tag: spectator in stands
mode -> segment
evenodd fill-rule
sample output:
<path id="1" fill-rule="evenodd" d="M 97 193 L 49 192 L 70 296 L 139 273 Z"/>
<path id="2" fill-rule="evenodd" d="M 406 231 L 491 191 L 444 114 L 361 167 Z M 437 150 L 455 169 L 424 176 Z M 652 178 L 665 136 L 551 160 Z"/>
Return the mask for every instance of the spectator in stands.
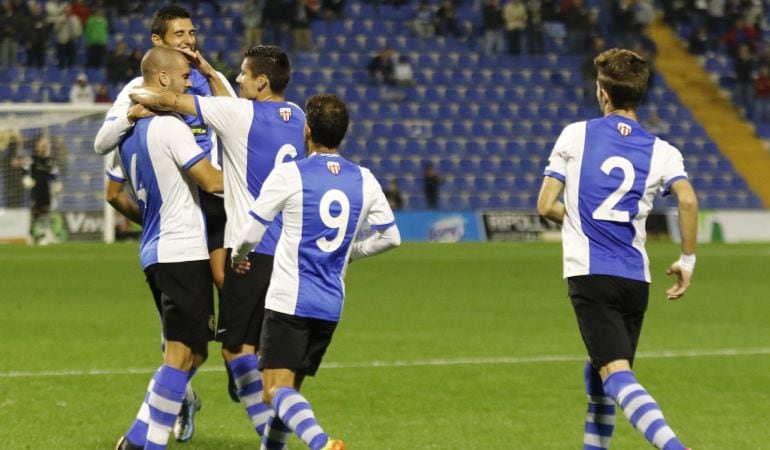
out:
<path id="1" fill-rule="evenodd" d="M 408 56 L 404 55 L 400 55 L 394 67 L 394 79 L 396 84 L 401 87 L 411 87 L 413 84 L 413 69 Z"/>
<path id="2" fill-rule="evenodd" d="M 69 3 L 73 14 L 77 16 L 80 20 L 83 27 L 85 27 L 87 23 L 91 16 L 91 10 L 86 2 L 82 0 L 73 0 Z"/>
<path id="3" fill-rule="evenodd" d="M 503 15 L 505 22 L 505 28 L 507 36 L 508 52 L 511 55 L 517 55 L 521 53 L 521 38 L 527 26 L 528 14 L 526 7 L 522 0 L 508 0 L 503 9 Z"/>
<path id="4" fill-rule="evenodd" d="M 47 23 L 41 6 L 37 3 L 32 3 L 29 7 L 30 14 L 28 19 L 22 30 L 24 37 L 24 45 L 26 53 L 26 66 L 42 68 L 45 64 L 45 50 L 48 43 L 49 36 Z"/>
<path id="5" fill-rule="evenodd" d="M 68 68 L 74 65 L 78 43 L 83 31 L 82 25 L 79 18 L 73 14 L 69 6 L 67 4 L 55 19 L 53 25 L 53 29 L 57 45 L 57 55 L 59 68 Z"/>
<path id="6" fill-rule="evenodd" d="M 583 97 L 586 104 L 593 106 L 596 102 L 596 81 L 597 71 L 594 63 L 594 59 L 605 50 L 605 41 L 601 36 L 596 35 L 591 38 L 590 47 L 582 65 L 581 72 L 583 83 Z"/>
<path id="7" fill-rule="evenodd" d="M 293 43 L 292 50 L 295 52 L 308 52 L 311 48 L 311 34 L 310 21 L 309 0 L 298 0 L 294 6 L 295 10 L 291 25 L 292 29 Z"/>
<path id="8" fill-rule="evenodd" d="M 651 25 L 655 18 L 655 9 L 652 0 L 636 0 L 634 12 L 634 20 L 636 28 L 636 32 L 640 33 L 650 25 Z"/>
<path id="9" fill-rule="evenodd" d="M 612 17 L 614 44 L 615 47 L 630 47 L 633 42 L 635 28 L 635 21 L 634 0 L 618 0 L 614 4 L 612 10 Z"/>
<path id="10" fill-rule="evenodd" d="M 739 47 L 745 44 L 751 53 L 755 53 L 757 49 L 757 41 L 759 33 L 756 27 L 746 22 L 743 18 L 739 18 L 728 30 L 722 37 L 720 41 L 725 47 L 728 54 L 734 57 L 739 54 Z"/>
<path id="11" fill-rule="evenodd" d="M 437 35 L 451 35 L 458 38 L 462 37 L 463 35 L 460 23 L 457 14 L 456 8 L 452 0 L 443 0 L 440 7 L 436 11 L 435 29 Z"/>
<path id="12" fill-rule="evenodd" d="M 527 14 L 527 42 L 529 54 L 534 55 L 540 55 L 544 53 L 545 49 L 545 38 L 541 0 L 526 0 Z"/>
<path id="13" fill-rule="evenodd" d="M 484 35 L 485 53 L 489 56 L 501 55 L 504 51 L 504 46 L 505 38 L 504 34 L 505 20 L 503 16 L 502 8 L 499 0 L 489 0 L 483 7 L 483 19 Z"/>
<path id="14" fill-rule="evenodd" d="M 109 25 L 105 15 L 104 9 L 100 7 L 96 10 L 94 14 L 90 15 L 86 23 L 84 33 L 84 40 L 87 50 L 86 67 L 99 68 L 104 67 L 105 53 L 109 39 Z"/>
<path id="15" fill-rule="evenodd" d="M 762 64 L 759 68 L 756 78 L 754 80 L 754 94 L 755 120 L 756 120 L 762 123 L 770 123 L 770 67 L 766 64 Z"/>
<path id="16" fill-rule="evenodd" d="M 377 83 L 384 83 L 390 85 L 395 83 L 394 75 L 395 69 L 395 52 L 386 44 L 381 51 L 371 59 L 367 67 L 369 75 L 371 81 Z"/>
<path id="17" fill-rule="evenodd" d="M 592 26 L 589 8 L 586 5 L 583 0 L 573 0 L 563 10 L 564 23 L 567 34 L 567 42 L 570 53 L 578 53 L 582 54 L 586 51 L 588 38 L 592 30 Z"/>
<path id="18" fill-rule="evenodd" d="M 696 55 L 702 55 L 713 50 L 711 43 L 711 39 L 709 35 L 708 30 L 705 26 L 701 26 L 694 29 L 689 38 L 689 51 Z"/>
<path id="19" fill-rule="evenodd" d="M 128 53 L 128 49 L 124 41 L 119 41 L 112 53 L 107 56 L 106 73 L 107 79 L 112 85 L 121 84 L 133 79 L 135 73 L 134 68 L 135 65 L 131 57 Z"/>
<path id="20" fill-rule="evenodd" d="M 95 101 L 95 95 L 94 88 L 89 83 L 87 75 L 84 73 L 80 73 L 77 77 L 75 82 L 70 89 L 69 95 L 70 103 L 77 104 L 93 104 Z"/>
<path id="21" fill-rule="evenodd" d="M 384 193 L 387 200 L 392 210 L 401 210 L 403 207 L 403 197 L 398 185 L 396 179 L 390 179 L 388 183 L 388 187 Z"/>
<path id="22" fill-rule="evenodd" d="M 253 45 L 260 45 L 262 42 L 262 29 L 263 11 L 265 7 L 266 0 L 250 0 L 245 2 L 241 17 L 242 17 L 244 32 L 243 50 Z"/>
<path id="23" fill-rule="evenodd" d="M 433 13 L 430 7 L 430 4 L 428 0 L 421 0 L 414 17 L 412 24 L 413 32 L 421 39 L 426 39 L 432 37 L 435 32 L 434 19 Z"/>
<path id="24" fill-rule="evenodd" d="M 2 155 L 2 169 L 4 189 L 5 207 L 12 208 L 23 207 L 23 191 L 22 179 L 24 175 L 24 159 L 20 152 L 21 135 L 18 130 L 3 130 L 0 151 Z"/>
<path id="25" fill-rule="evenodd" d="M 53 28 L 54 25 L 57 19 L 61 14 L 66 6 L 67 6 L 68 2 L 64 0 L 49 0 L 45 2 L 45 6 L 44 15 L 49 28 Z"/>
<path id="26" fill-rule="evenodd" d="M 285 48 L 289 48 L 288 39 L 290 24 L 293 19 L 292 13 L 293 9 L 285 0 L 267 0 L 263 12 L 263 43 L 270 44 Z"/>
<path id="27" fill-rule="evenodd" d="M 18 57 L 20 26 L 22 23 L 22 19 L 16 11 L 11 0 L 4 0 L 0 10 L 0 69 L 18 66 Z"/>
<path id="28" fill-rule="evenodd" d="M 111 97 L 107 88 L 105 85 L 98 85 L 96 90 L 95 103 L 112 103 L 113 101 L 112 97 Z"/>
<path id="29" fill-rule="evenodd" d="M 737 55 L 734 59 L 734 72 L 735 76 L 734 97 L 734 102 L 746 117 L 750 119 L 753 118 L 753 103 L 752 99 L 754 91 L 753 74 L 755 60 L 748 44 L 744 43 L 739 46 Z"/>
<path id="30" fill-rule="evenodd" d="M 439 205 L 439 189 L 444 180 L 434 169 L 432 163 L 429 162 L 425 164 L 423 173 L 424 191 L 426 199 L 426 204 L 429 209 L 438 209 Z"/>
<path id="31" fill-rule="evenodd" d="M 344 13 L 345 7 L 345 0 L 322 0 L 321 4 L 321 8 L 323 16 L 325 20 L 334 20 L 343 19 L 345 15 Z"/>

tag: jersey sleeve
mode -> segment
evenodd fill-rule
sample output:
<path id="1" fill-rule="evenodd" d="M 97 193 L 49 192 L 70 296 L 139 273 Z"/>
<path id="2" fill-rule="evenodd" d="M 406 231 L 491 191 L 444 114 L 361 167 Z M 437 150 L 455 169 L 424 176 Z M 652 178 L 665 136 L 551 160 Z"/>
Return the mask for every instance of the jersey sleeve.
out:
<path id="1" fill-rule="evenodd" d="M 662 168 L 661 187 L 661 192 L 662 196 L 666 196 L 670 194 L 670 188 L 673 183 L 680 179 L 687 179 L 688 177 L 685 170 L 683 157 L 680 151 L 673 146 L 663 141 L 658 140 L 655 145 L 665 145 L 664 154 L 664 160 Z"/>
<path id="2" fill-rule="evenodd" d="M 194 96 L 194 100 L 198 117 L 214 128 L 218 135 L 222 135 L 228 132 L 232 132 L 231 129 L 239 124 L 241 116 L 246 106 L 251 106 L 249 101 L 244 99 L 228 97 L 212 97 Z"/>
<path id="3" fill-rule="evenodd" d="M 158 118 L 158 124 L 163 141 L 163 147 L 173 159 L 177 165 L 185 170 L 187 170 L 200 160 L 206 157 L 206 153 L 198 145 L 190 129 L 182 120 L 175 116 L 166 116 Z"/>
<path id="4" fill-rule="evenodd" d="M 395 216 L 384 194 L 380 185 L 372 173 L 367 168 L 361 168 L 362 172 L 364 186 L 364 190 L 371 199 L 371 206 L 368 211 L 366 219 L 372 228 L 378 230 L 383 230 L 388 228 L 395 224 Z"/>
<path id="5" fill-rule="evenodd" d="M 282 211 L 286 202 L 293 193 L 300 189 L 299 175 L 296 163 L 290 162 L 278 166 L 270 172 L 263 185 L 258 198 L 253 203 L 249 213 L 254 219 L 264 224 L 272 222 L 277 215 Z"/>
<path id="6" fill-rule="evenodd" d="M 548 160 L 548 164 L 543 173 L 544 176 L 549 176 L 557 179 L 564 183 L 566 179 L 566 169 L 568 157 L 568 152 L 570 147 L 577 137 L 580 123 L 573 123 L 564 128 L 558 138 L 553 148 Z"/>
<path id="7" fill-rule="evenodd" d="M 106 170 L 106 175 L 109 179 L 118 183 L 122 183 L 126 182 L 126 175 L 122 166 L 119 152 L 114 152 L 112 157 L 110 159 L 108 166 Z"/>
<path id="8" fill-rule="evenodd" d="M 132 126 L 127 117 L 127 112 L 132 104 L 128 94 L 133 87 L 141 85 L 143 80 L 142 77 L 137 77 L 126 84 L 119 94 L 111 107 L 106 114 L 104 122 L 100 128 L 94 140 L 94 149 L 97 154 L 107 154 L 116 148 L 123 136 Z"/>

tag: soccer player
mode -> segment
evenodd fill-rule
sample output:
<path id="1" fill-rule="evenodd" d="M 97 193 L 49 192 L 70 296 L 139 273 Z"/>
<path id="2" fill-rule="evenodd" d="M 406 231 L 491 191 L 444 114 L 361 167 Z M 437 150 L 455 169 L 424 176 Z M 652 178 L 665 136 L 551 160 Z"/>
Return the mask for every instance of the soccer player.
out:
<path id="1" fill-rule="evenodd" d="M 248 225 L 248 210 L 253 201 L 260 193 L 265 180 L 274 167 L 296 158 L 304 146 L 305 115 L 299 106 L 284 100 L 291 73 L 290 60 L 284 50 L 274 46 L 254 46 L 246 50 L 237 81 L 240 88 L 240 99 L 183 95 L 156 89 L 132 90 L 131 98 L 149 108 L 156 110 L 172 110 L 186 114 L 196 114 L 221 137 L 223 145 L 225 192 L 225 207 L 228 219 L 225 231 L 225 246 L 229 249 L 235 248 L 236 238 L 243 234 L 243 228 Z M 227 265 L 219 306 L 219 320 L 216 339 L 222 343 L 224 358 L 235 379 L 239 397 L 244 405 L 257 433 L 261 436 L 272 411 L 268 405 L 262 402 L 262 382 L 258 368 L 257 355 L 264 313 L 264 299 L 270 279 L 277 240 L 281 233 L 281 217 L 275 220 L 258 246 L 254 247 L 248 256 L 255 269 L 244 274 L 237 274 Z"/>
<path id="2" fill-rule="evenodd" d="M 108 201 L 126 216 L 142 223 L 143 229 L 140 244 L 140 261 L 161 316 L 165 341 L 164 362 L 151 381 L 136 420 L 128 432 L 118 443 L 118 450 L 141 448 L 161 449 L 166 447 L 169 434 L 181 408 L 189 379 L 206 358 L 208 342 L 213 338 L 213 308 L 212 279 L 208 258 L 204 220 L 198 197 L 198 186 L 209 193 L 223 191 L 222 172 L 214 168 L 198 145 L 188 125 L 178 115 L 168 114 L 139 119 L 120 144 L 108 185 Z M 184 92 L 191 85 L 189 64 L 184 55 L 175 50 L 163 47 L 155 47 L 147 52 L 142 61 L 142 72 L 145 86 L 155 86 L 171 92 Z M 130 181 L 137 198 L 135 205 L 122 190 L 126 180 Z"/>
<path id="3" fill-rule="evenodd" d="M 316 373 L 341 315 L 344 298 L 344 278 L 348 261 L 374 255 L 400 245 L 400 236 L 392 210 L 378 182 L 369 170 L 349 162 L 337 152 L 348 127 L 348 112 L 343 102 L 333 95 L 317 95 L 308 99 L 306 106 L 307 123 L 303 130 L 308 159 L 277 166 L 267 178 L 259 196 L 249 211 L 250 222 L 240 237 L 232 255 L 233 266 L 239 271 L 248 271 L 251 265 L 247 256 L 251 249 L 262 240 L 271 223 L 279 214 L 283 213 L 283 229 L 276 252 L 275 265 L 265 303 L 265 320 L 260 343 L 265 399 L 275 412 L 263 436 L 262 449 L 281 449 L 292 430 L 310 449 L 345 450 L 342 441 L 330 439 L 317 422 L 310 404 L 299 392 L 303 379 Z M 366 240 L 354 243 L 354 239 L 364 219 L 377 231 Z"/>
<path id="4" fill-rule="evenodd" d="M 655 195 L 673 193 L 677 200 L 681 235 L 681 255 L 666 272 L 677 277 L 675 284 L 666 292 L 669 300 L 681 298 L 689 286 L 694 268 L 697 224 L 697 200 L 684 168 L 682 155 L 675 147 L 651 134 L 638 123 L 636 110 L 645 93 L 649 71 L 646 61 L 633 51 L 612 48 L 600 54 L 593 60 L 597 71 L 597 99 L 604 117 L 567 125 L 556 141 L 546 168 L 537 204 L 539 215 L 562 224 L 564 273 L 581 334 L 590 356 L 584 370 L 585 386 L 589 401 L 584 438 L 584 450 L 608 449 L 614 426 L 615 402 L 619 405 L 628 419 L 655 447 L 666 450 L 679 450 L 685 448 L 668 425 L 656 402 L 637 381 L 631 369 L 648 301 L 650 280 L 649 263 L 645 248 L 645 222 Z M 564 190 L 564 202 L 558 200 Z"/>
<path id="5" fill-rule="evenodd" d="M 153 46 L 180 49 L 199 64 L 202 58 L 197 51 L 197 34 L 189 12 L 184 8 L 177 6 L 167 6 L 156 11 L 152 18 L 150 29 Z M 94 146 L 97 154 L 107 154 L 115 149 L 139 118 L 146 117 L 153 113 L 140 105 L 132 104 L 128 94 L 131 89 L 142 84 L 142 77 L 137 77 L 126 84 L 107 113 L 105 121 L 96 136 Z M 223 243 L 226 217 L 222 197 L 201 191 L 200 196 L 201 205 L 206 216 L 207 242 L 213 279 L 218 289 L 222 287 L 227 256 Z M 235 93 L 224 75 L 215 70 L 207 63 L 198 68 L 192 67 L 190 78 L 192 83 L 190 93 L 207 96 L 214 95 L 235 97 Z M 220 157 L 216 136 L 199 118 L 193 115 L 188 115 L 183 118 L 191 129 L 199 146 L 214 166 L 221 169 Z M 187 442 L 192 438 L 194 431 L 194 414 L 201 406 L 201 401 L 193 391 L 192 386 L 188 386 L 185 401 L 179 419 L 174 428 L 175 438 L 181 442 Z M 214 79 L 220 82 L 211 83 Z"/>

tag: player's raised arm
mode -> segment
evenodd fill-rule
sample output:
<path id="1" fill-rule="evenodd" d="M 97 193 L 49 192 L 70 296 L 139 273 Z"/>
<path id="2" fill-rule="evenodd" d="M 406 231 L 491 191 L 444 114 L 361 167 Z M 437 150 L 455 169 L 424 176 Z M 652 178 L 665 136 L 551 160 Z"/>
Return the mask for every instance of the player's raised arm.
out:
<path id="1" fill-rule="evenodd" d="M 667 295 L 670 300 L 678 299 L 684 295 L 691 282 L 696 259 L 695 255 L 697 236 L 697 216 L 698 210 L 697 197 L 690 183 L 685 179 L 677 179 L 670 187 L 671 192 L 676 196 L 678 203 L 678 216 L 681 239 L 681 257 L 668 268 L 667 274 L 676 276 L 677 280 L 673 286 L 667 290 Z"/>
<path id="2" fill-rule="evenodd" d="M 229 83 L 222 74 L 212 67 L 198 50 L 194 51 L 182 48 L 177 48 L 177 50 L 183 53 L 188 59 L 193 67 L 195 67 L 201 74 L 205 76 L 208 81 L 213 96 L 236 97 L 235 93 Z"/>
<path id="3" fill-rule="evenodd" d="M 126 85 L 119 94 L 109 111 L 107 112 L 105 120 L 94 139 L 94 149 L 97 154 L 104 155 L 116 149 L 122 138 L 133 126 L 136 120 L 152 115 L 153 113 L 141 105 L 133 104 L 129 97 L 129 92 L 131 88 L 141 85 L 142 81 L 142 77 L 137 77 Z"/>

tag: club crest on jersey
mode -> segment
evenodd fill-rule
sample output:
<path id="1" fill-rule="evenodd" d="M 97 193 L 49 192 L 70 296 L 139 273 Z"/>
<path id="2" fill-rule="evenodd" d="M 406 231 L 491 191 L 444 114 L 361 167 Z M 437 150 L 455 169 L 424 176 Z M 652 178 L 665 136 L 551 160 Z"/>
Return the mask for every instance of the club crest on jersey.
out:
<path id="1" fill-rule="evenodd" d="M 631 126 L 621 122 L 619 122 L 617 126 L 617 128 L 620 134 L 625 137 L 631 134 L 632 130 Z"/>
<path id="2" fill-rule="evenodd" d="M 327 164 L 327 168 L 330 172 L 336 176 L 337 175 L 338 175 L 341 169 L 340 163 L 336 161 L 328 161 Z"/>
<path id="3" fill-rule="evenodd" d="M 284 122 L 288 122 L 290 119 L 292 115 L 292 111 L 290 107 L 282 107 L 279 109 L 279 113 Z"/>

